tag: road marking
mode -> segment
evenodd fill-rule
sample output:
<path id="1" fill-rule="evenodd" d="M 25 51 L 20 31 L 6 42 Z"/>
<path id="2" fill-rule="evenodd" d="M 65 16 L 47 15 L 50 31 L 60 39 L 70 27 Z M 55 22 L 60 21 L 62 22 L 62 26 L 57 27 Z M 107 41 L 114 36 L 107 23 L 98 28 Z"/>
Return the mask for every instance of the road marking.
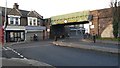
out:
<path id="1" fill-rule="evenodd" d="M 25 59 L 28 59 L 24 57 L 23 59 L 27 60 Z"/>
<path id="2" fill-rule="evenodd" d="M 6 49 L 6 48 L 12 51 L 22 58 L 24 59 L 28 59 L 26 58 L 22 55 L 13 49 L 9 47 L 4 48 L 2 49 Z"/>
<path id="3" fill-rule="evenodd" d="M 3 48 L 5 50 L 9 50 L 4 47 Z"/>
<path id="4" fill-rule="evenodd" d="M 13 50 L 9 47 L 5 47 L 9 50 Z"/>
<path id="5" fill-rule="evenodd" d="M 22 55 L 20 55 L 20 57 L 25 57 Z"/>
<path id="6" fill-rule="evenodd" d="M 14 50 L 11 50 L 15 53 L 19 53 Z"/>
<path id="7" fill-rule="evenodd" d="M 20 57 L 20 53 L 16 53 L 19 55 Z"/>

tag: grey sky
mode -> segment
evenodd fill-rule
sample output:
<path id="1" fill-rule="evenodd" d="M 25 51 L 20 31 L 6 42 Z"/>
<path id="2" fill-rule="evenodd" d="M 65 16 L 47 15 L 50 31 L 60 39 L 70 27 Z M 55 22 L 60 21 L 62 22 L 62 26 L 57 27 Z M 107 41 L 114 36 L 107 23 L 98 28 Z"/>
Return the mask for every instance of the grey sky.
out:
<path id="1" fill-rule="evenodd" d="M 12 8 L 14 3 L 18 3 L 19 4 L 19 8 L 25 10 L 34 10 L 38 12 L 40 14 L 45 18 L 48 18 L 49 17 L 63 14 L 75 12 L 87 10 L 92 10 L 105 8 L 109 8 L 110 6 L 110 1 L 112 0 L 7 0 L 7 7 Z M 5 6 L 5 0 L 0 0 L 0 6 Z"/>

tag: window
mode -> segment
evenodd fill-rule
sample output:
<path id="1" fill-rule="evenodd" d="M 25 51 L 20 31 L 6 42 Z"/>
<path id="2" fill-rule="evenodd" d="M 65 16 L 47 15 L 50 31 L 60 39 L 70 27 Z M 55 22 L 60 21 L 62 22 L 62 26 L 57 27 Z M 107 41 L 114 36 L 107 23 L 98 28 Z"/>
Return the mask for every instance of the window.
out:
<path id="1" fill-rule="evenodd" d="M 37 20 L 37 25 L 40 25 L 40 19 Z"/>
<path id="2" fill-rule="evenodd" d="M 14 39 L 14 33 L 12 32 L 10 32 L 10 40 L 13 41 Z"/>
<path id="3" fill-rule="evenodd" d="M 10 24 L 14 24 L 14 22 L 13 17 L 10 17 Z"/>
<path id="4" fill-rule="evenodd" d="M 38 22 L 37 18 L 32 17 L 28 17 L 28 26 L 37 26 L 38 25 L 37 22 Z"/>
<path id="5" fill-rule="evenodd" d="M 13 32 L 10 32 L 10 38 L 13 38 L 14 37 Z"/>
<path id="6" fill-rule="evenodd" d="M 10 25 L 20 25 L 20 16 L 8 15 L 9 18 L 8 19 Z"/>
<path id="7" fill-rule="evenodd" d="M 21 39 L 24 40 L 24 32 L 21 32 Z"/>
<path id="8" fill-rule="evenodd" d="M 18 25 L 20 24 L 17 22 L 19 22 L 17 17 L 16 19 L 15 17 L 15 24 Z"/>
<path id="9" fill-rule="evenodd" d="M 20 41 L 24 41 L 25 39 L 25 32 L 21 31 L 20 32 L 14 31 L 16 32 L 9 32 L 9 36 L 7 40 L 8 41 L 15 42 Z"/>
<path id="10" fill-rule="evenodd" d="M 30 21 L 30 25 L 32 25 L 32 21 Z"/>
<path id="11" fill-rule="evenodd" d="M 36 25 L 36 19 L 33 20 L 34 25 Z"/>
<path id="12" fill-rule="evenodd" d="M 30 17 L 30 25 L 32 25 L 32 19 Z"/>

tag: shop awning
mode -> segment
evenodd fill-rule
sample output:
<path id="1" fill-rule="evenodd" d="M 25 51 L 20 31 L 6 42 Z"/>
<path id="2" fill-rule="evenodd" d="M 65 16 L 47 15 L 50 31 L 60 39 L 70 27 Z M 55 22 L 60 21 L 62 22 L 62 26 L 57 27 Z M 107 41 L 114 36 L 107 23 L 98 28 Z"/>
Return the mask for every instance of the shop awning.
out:
<path id="1" fill-rule="evenodd" d="M 46 30 L 46 27 L 42 26 L 26 26 L 25 29 L 28 30 Z"/>

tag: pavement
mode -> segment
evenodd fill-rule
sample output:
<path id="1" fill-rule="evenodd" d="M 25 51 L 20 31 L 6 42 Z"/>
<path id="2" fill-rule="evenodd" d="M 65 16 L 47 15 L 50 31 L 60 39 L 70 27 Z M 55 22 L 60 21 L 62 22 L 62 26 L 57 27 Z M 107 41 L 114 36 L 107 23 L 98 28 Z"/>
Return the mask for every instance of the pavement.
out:
<path id="1" fill-rule="evenodd" d="M 106 40 L 96 40 L 97 43 L 104 43 L 111 44 L 115 44 L 119 45 L 120 43 L 120 42 L 116 41 Z M 86 39 L 82 39 L 83 42 L 94 42 L 92 40 Z"/>
<path id="2" fill-rule="evenodd" d="M 92 40 L 84 39 L 79 40 L 78 38 L 74 39 L 76 38 L 71 38 L 69 39 L 68 37 L 67 39 L 55 41 L 51 43 L 57 46 L 71 47 L 76 48 L 84 49 L 98 51 L 110 53 L 115 53 L 116 54 L 120 53 L 119 49 L 119 45 L 118 42 L 111 41 L 107 40 L 107 41 L 100 40 L 96 40 L 96 44 L 95 42 L 94 44 Z"/>
<path id="3" fill-rule="evenodd" d="M 29 59 L 30 60 L 26 59 L 14 58 L 9 59 L 5 58 L 2 58 L 2 66 L 46 66 L 46 68 L 48 67 L 55 68 L 50 65 L 42 62 L 40 62 L 35 60 Z"/>

